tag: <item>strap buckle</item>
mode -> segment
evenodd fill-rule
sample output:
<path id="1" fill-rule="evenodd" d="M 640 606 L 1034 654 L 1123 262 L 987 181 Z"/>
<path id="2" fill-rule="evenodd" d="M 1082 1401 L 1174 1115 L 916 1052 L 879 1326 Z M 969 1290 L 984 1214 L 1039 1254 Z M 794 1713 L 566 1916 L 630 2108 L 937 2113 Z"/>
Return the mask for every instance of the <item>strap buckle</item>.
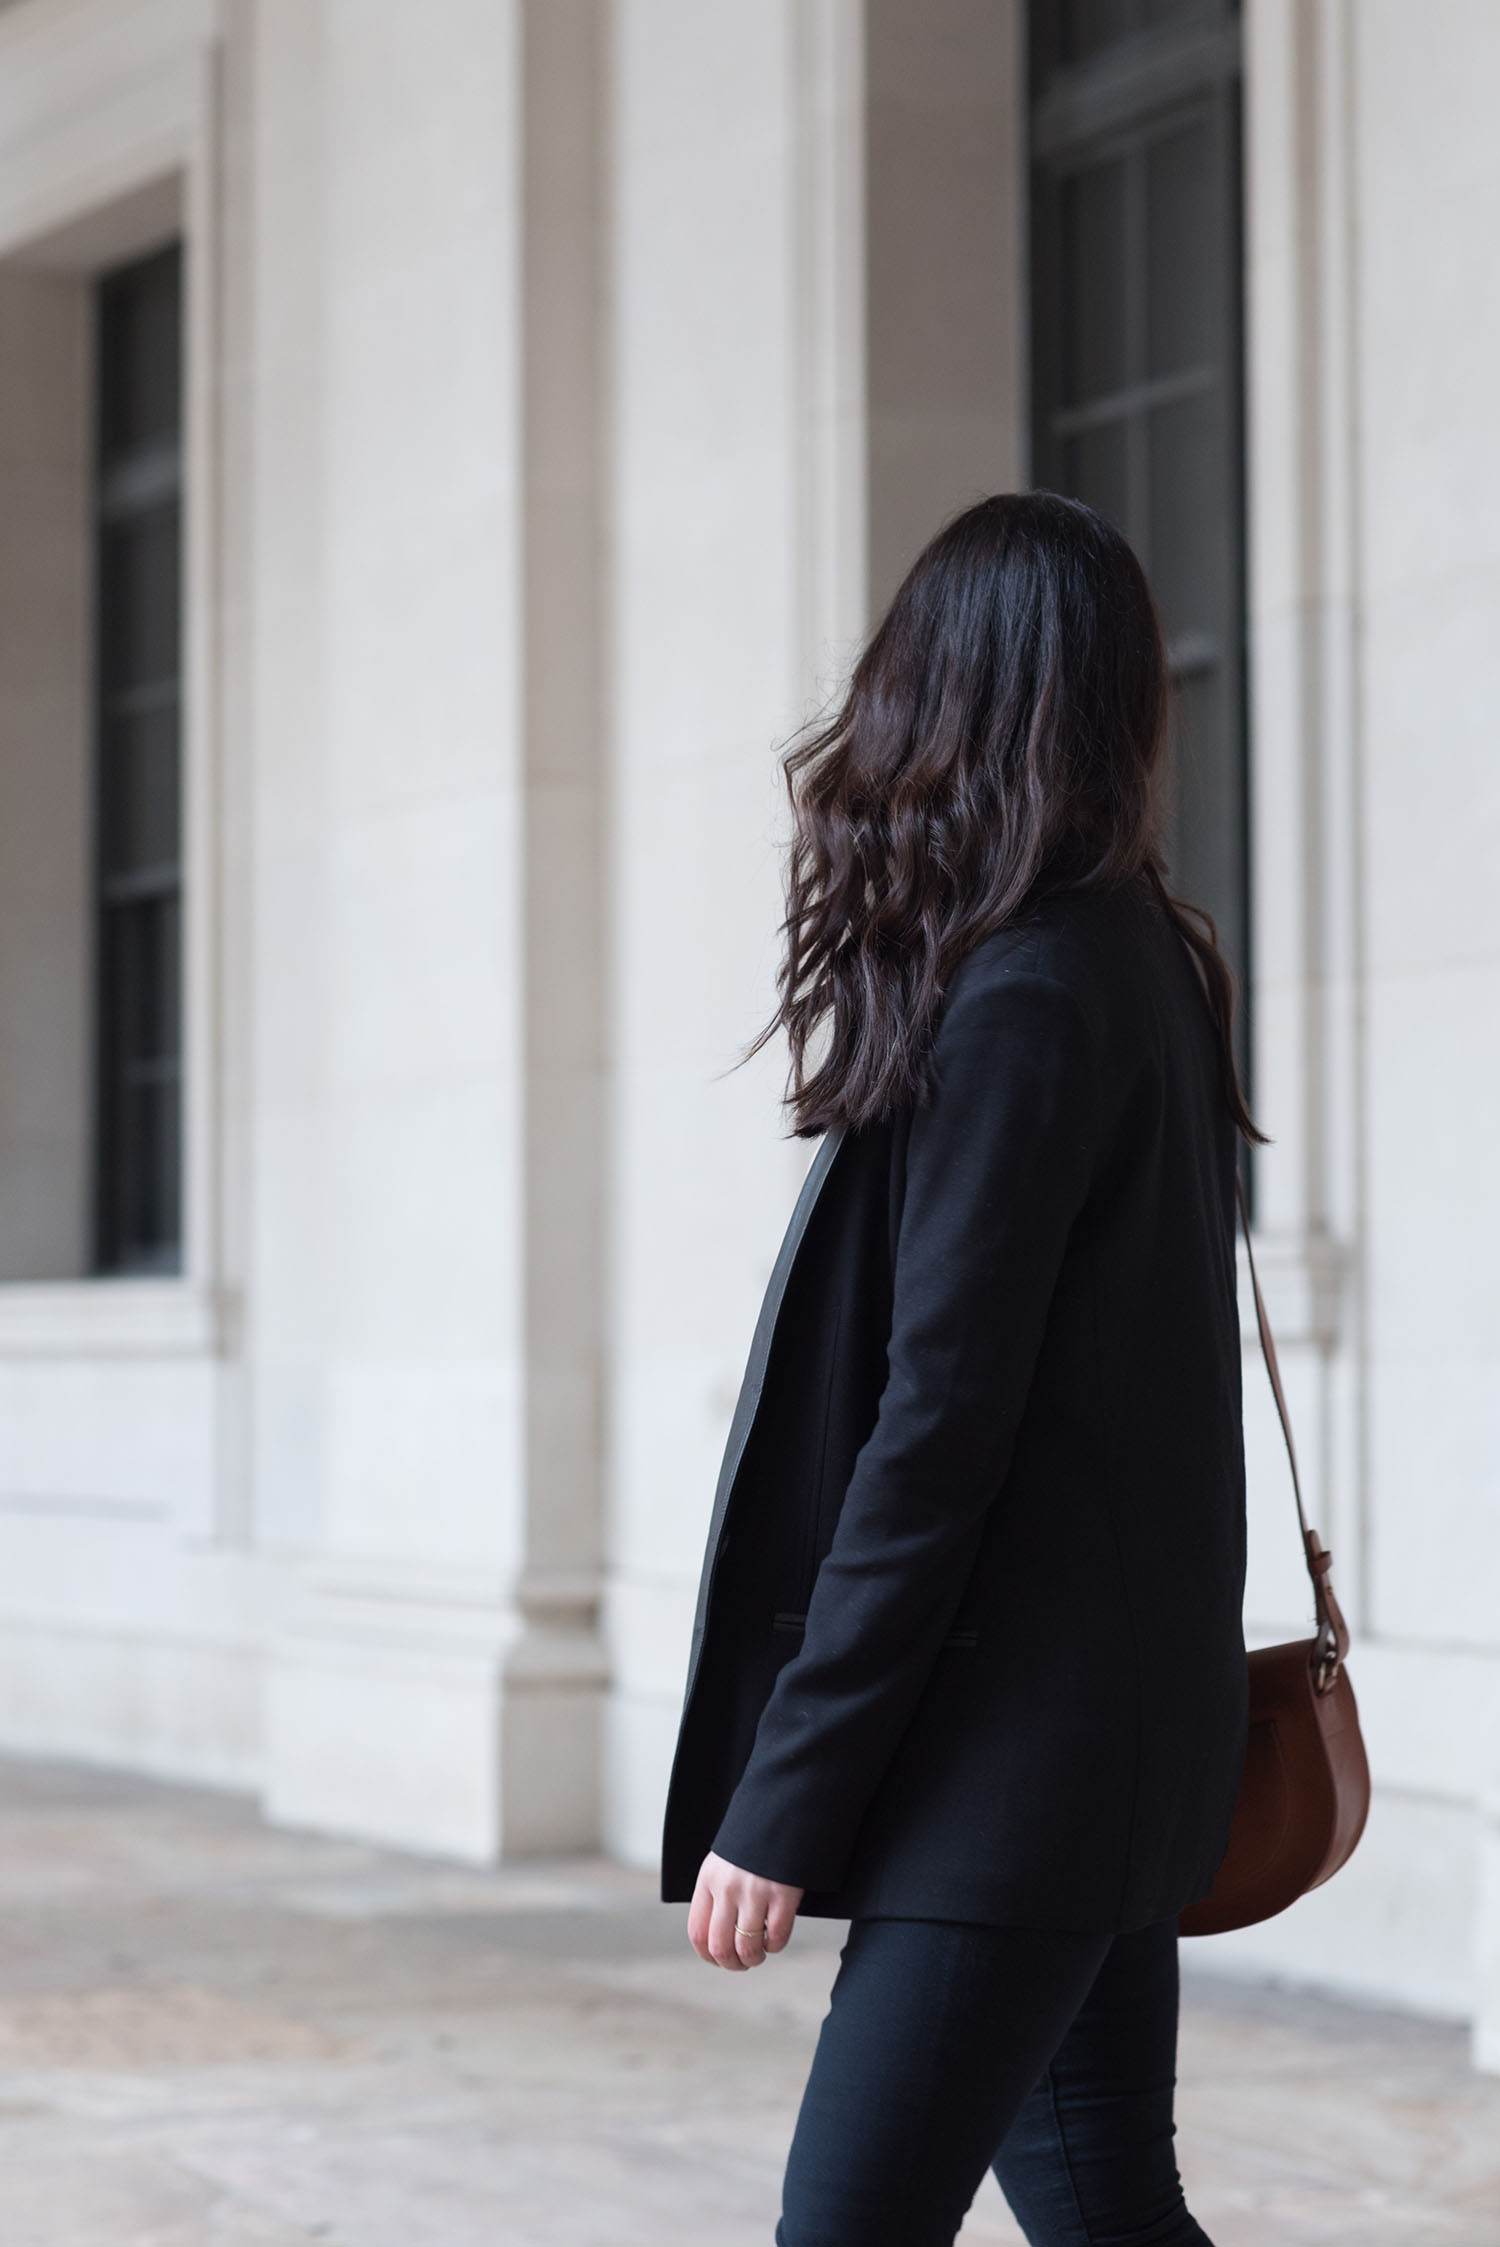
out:
<path id="1" fill-rule="evenodd" d="M 1315 1694 L 1320 1698 L 1325 1697 L 1336 1685 L 1343 1668 L 1343 1659 L 1338 1650 L 1336 1643 L 1322 1644 L 1315 1657 L 1313 1668 L 1313 1679 Z"/>

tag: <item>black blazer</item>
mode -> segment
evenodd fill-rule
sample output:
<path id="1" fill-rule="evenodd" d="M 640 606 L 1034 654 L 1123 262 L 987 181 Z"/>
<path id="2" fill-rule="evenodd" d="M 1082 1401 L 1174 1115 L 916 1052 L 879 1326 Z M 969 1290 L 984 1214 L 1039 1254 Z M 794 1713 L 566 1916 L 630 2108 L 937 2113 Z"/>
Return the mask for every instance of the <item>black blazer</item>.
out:
<path id="1" fill-rule="evenodd" d="M 1215 1033 L 1191 960 L 1151 893 L 1134 887 L 1057 899 L 977 948 L 957 972 L 936 1037 L 934 1099 L 894 1125 L 829 1135 L 816 1156 L 767 1291 L 715 1501 L 664 1833 L 663 1898 L 688 1899 L 705 1851 L 806 1891 L 806 1913 L 934 1917 L 1103 1931 L 1165 1919 L 1210 1888 L 1224 1849 L 1246 1741 L 1243 1466 L 1233 1204 L 1235 1141 L 1221 1096 Z"/>

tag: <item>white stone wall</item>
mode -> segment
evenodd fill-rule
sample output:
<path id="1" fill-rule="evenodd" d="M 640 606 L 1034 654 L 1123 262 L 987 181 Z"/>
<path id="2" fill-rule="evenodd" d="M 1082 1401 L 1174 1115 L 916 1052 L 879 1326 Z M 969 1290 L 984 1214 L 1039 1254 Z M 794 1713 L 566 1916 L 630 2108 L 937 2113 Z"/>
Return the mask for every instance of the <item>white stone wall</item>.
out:
<path id="1" fill-rule="evenodd" d="M 37 596 L 37 632 L 0 620 L 0 806 L 25 798 L 39 843 L 0 872 L 0 1741 L 259 1787 L 273 1815 L 475 1856 L 596 1841 L 642 1862 L 654 1855 L 704 1525 L 745 1345 L 806 1152 L 782 1136 L 778 1058 L 733 1066 L 772 1003 L 783 817 L 774 753 L 828 691 L 907 553 L 947 510 L 1024 472 L 1020 11 L 969 0 L 753 0 L 21 0 L 0 13 L 0 324 L 38 312 L 0 373 L 0 576 Z M 1483 281 L 1500 188 L 1489 108 L 1500 30 L 1485 0 L 1249 0 L 1246 35 L 1257 1098 L 1275 1143 L 1259 1165 L 1259 1231 L 1318 1517 L 1335 1549 L 1378 1787 L 1368 1840 L 1333 1888 L 1209 1954 L 1480 2018 L 1488 2064 L 1500 2039 L 1500 1515 L 1494 1405 L 1500 1364 L 1500 1191 L 1486 1162 L 1500 953 L 1496 706 L 1500 330 Z M 79 874 L 81 433 L 65 409 L 91 274 L 182 229 L 189 258 L 189 1267 L 170 1284 L 81 1281 L 78 960 L 47 930 Z M 1265 1636 L 1301 1627 L 1304 1603 L 1273 1423 L 1251 1359 L 1252 1627 Z"/>
<path id="2" fill-rule="evenodd" d="M 8 1131 L 30 1141 L 29 1167 L 6 1163 L 5 1192 L 31 1205 L 6 1227 L 12 1250 L 0 1296 L 0 1709 L 7 1742 L 249 1785 L 260 1770 L 264 1660 L 277 1571 L 219 1544 L 224 1385 L 235 1312 L 224 1288 L 213 1211 L 223 1130 L 215 1059 L 220 1028 L 210 934 L 217 926 L 219 851 L 207 814 L 219 780 L 216 681 L 207 646 L 222 620 L 217 601 L 217 424 L 221 364 L 213 309 L 223 241 L 216 185 L 221 84 L 213 9 L 197 0 L 26 0 L 0 14 L 0 286 L 26 337 L 0 364 L 10 497 L 7 560 L 39 603 L 24 653 L 11 649 L 3 697 L 9 849 L 28 849 L 26 869 L 7 868 L 0 906 L 7 957 L 5 1075 L 31 1072 L 31 1095 L 6 1109 Z M 188 649 L 188 875 L 195 919 L 187 1003 L 194 1027 L 188 1095 L 188 1262 L 181 1281 L 91 1283 L 78 1277 L 84 1262 L 86 1028 L 78 991 L 88 844 L 83 816 L 89 600 L 85 484 L 89 439 L 83 365 L 89 276 L 187 226 L 192 316 L 186 366 L 191 490 L 186 561 L 194 592 Z M 32 1071 L 27 1013 L 41 1003 L 44 1038 Z M 49 347 L 55 360 L 45 396 L 26 382 Z M 74 934 L 43 938 L 46 914 L 68 911 Z M 34 1166 L 47 1149 L 45 1192 Z M 7 600 L 12 630 L 25 612 Z"/>
<path id="3" fill-rule="evenodd" d="M 1465 0 L 1416 13 L 1387 0 L 1260 0 L 1248 16 L 1257 1055 L 1262 1119 L 1275 1138 L 1258 1171 L 1318 1501 L 1358 1635 L 1353 1663 L 1377 1787 L 1367 1839 L 1338 1883 L 1267 1926 L 1209 1951 L 1460 2015 L 1475 2009 L 1479 1957 L 1496 1955 L 1495 1882 L 1481 1878 L 1480 1807 L 1500 1765 L 1499 1195 L 1488 1159 L 1500 948 L 1500 802 L 1492 716 L 1500 683 L 1500 459 L 1486 410 L 1500 379 L 1500 324 L 1482 279 L 1500 196 L 1500 159 L 1485 96 L 1500 57 L 1494 11 Z M 1256 1414 L 1251 1618 L 1269 1634 L 1296 1617 L 1288 1504 L 1263 1401 Z M 1493 1965 L 1480 2043 L 1494 2059 Z"/>

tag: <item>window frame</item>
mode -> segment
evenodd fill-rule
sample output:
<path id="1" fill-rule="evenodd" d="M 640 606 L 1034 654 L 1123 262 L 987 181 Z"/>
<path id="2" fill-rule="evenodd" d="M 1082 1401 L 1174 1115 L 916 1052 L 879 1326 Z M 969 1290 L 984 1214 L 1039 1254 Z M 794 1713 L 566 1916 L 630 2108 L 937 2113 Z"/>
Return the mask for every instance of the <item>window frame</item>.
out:
<path id="1" fill-rule="evenodd" d="M 1146 411 L 1210 389 L 1198 373 L 1148 374 L 1142 338 L 1149 296 L 1146 229 L 1141 182 L 1145 149 L 1180 120 L 1203 115 L 1211 120 L 1222 200 L 1222 295 L 1216 310 L 1222 373 L 1210 380 L 1219 391 L 1229 458 L 1225 491 L 1224 590 L 1217 633 L 1179 632 L 1168 639 L 1174 686 L 1223 668 L 1222 706 L 1229 730 L 1231 770 L 1223 776 L 1223 793 L 1234 805 L 1234 828 L 1228 852 L 1234 906 L 1221 932 L 1242 986 L 1236 1026 L 1240 1066 L 1248 1082 L 1252 1057 L 1251 990 L 1254 951 L 1248 618 L 1247 411 L 1241 17 L 1232 0 L 1202 0 L 1178 20 L 1138 29 L 1073 65 L 1053 65 L 1032 46 L 1028 74 L 1030 472 L 1034 483 L 1069 488 L 1061 468 L 1062 420 L 1097 421 L 1104 402 L 1125 432 L 1128 514 L 1144 514 Z M 1063 181 L 1114 155 L 1134 160 L 1122 224 L 1128 359 L 1122 382 L 1108 396 L 1070 407 L 1061 404 L 1063 285 L 1060 235 Z M 1139 544 L 1146 544 L 1134 519 L 1120 526 Z M 1043 19 L 1056 26 L 1056 9 L 1049 0 Z"/>
<path id="2" fill-rule="evenodd" d="M 185 458 L 186 322 L 185 251 L 179 238 L 97 275 L 92 283 L 93 543 L 95 638 L 92 689 L 94 740 L 93 959 L 92 1269 L 102 1277 L 176 1276 L 182 1270 L 185 1228 L 185 729 L 186 491 Z M 148 682 L 117 683 L 108 676 L 112 621 L 108 614 L 111 539 L 170 508 L 171 672 Z M 112 304 L 133 282 L 147 288 L 169 259 L 176 348 L 174 414 L 168 431 L 112 448 L 109 433 L 123 368 L 110 360 Z M 142 710 L 147 699 L 172 710 L 173 849 L 154 862 L 122 869 L 113 863 L 122 771 L 110 733 L 127 699 Z M 159 986 L 151 994 L 153 1015 L 172 1016 L 163 1053 L 130 1053 L 131 982 L 141 973 L 146 916 L 154 911 L 171 932 L 158 966 Z M 144 1173 L 162 1169 L 169 1168 L 170 1218 L 156 1240 L 133 1238 L 127 1209 Z M 174 1094 L 170 1115 L 158 1115 L 155 1129 L 168 1132 L 169 1149 L 138 1138 L 129 1110 L 130 1078 L 162 1080 Z"/>
<path id="3" fill-rule="evenodd" d="M 125 1358 L 158 1361 L 222 1357 L 235 1347 L 239 1316 L 226 1273 L 224 1094 L 228 1035 L 240 1028 L 223 1020 L 226 972 L 244 962 L 244 884 L 228 877 L 219 830 L 225 777 L 224 672 L 247 658 L 222 629 L 224 519 L 243 488 L 243 469 L 224 458 L 224 402 L 219 365 L 224 260 L 218 122 L 210 78 L 189 74 L 164 88 L 159 137 L 144 151 L 106 84 L 88 112 L 91 134 L 80 141 L 77 101 L 56 99 L 58 53 L 43 42 L 26 83 L 14 89 L 18 106 L 34 117 L 37 145 L 58 147 L 49 194 L 18 203 L 0 192 L 0 254 L 62 279 L 85 300 L 97 275 L 177 239 L 185 259 L 183 618 L 184 945 L 183 1249 L 178 1272 L 116 1276 L 91 1270 L 86 1236 L 82 1259 L 66 1277 L 0 1281 L 0 1366 L 39 1357 L 79 1366 Z M 76 531 L 83 575 L 90 573 L 90 527 L 84 498 Z M 78 411 L 87 420 L 90 392 L 80 387 Z"/>

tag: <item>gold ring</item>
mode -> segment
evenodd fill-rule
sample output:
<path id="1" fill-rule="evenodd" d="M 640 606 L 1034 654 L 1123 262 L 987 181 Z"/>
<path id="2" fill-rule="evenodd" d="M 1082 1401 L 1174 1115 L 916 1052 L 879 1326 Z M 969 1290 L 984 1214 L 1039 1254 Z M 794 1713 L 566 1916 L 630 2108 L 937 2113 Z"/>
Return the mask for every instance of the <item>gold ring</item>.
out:
<path id="1" fill-rule="evenodd" d="M 758 1929 L 743 1928 L 737 1921 L 735 1927 L 735 1933 L 764 1941 L 766 1932 L 766 1928 L 764 1924 Z"/>

